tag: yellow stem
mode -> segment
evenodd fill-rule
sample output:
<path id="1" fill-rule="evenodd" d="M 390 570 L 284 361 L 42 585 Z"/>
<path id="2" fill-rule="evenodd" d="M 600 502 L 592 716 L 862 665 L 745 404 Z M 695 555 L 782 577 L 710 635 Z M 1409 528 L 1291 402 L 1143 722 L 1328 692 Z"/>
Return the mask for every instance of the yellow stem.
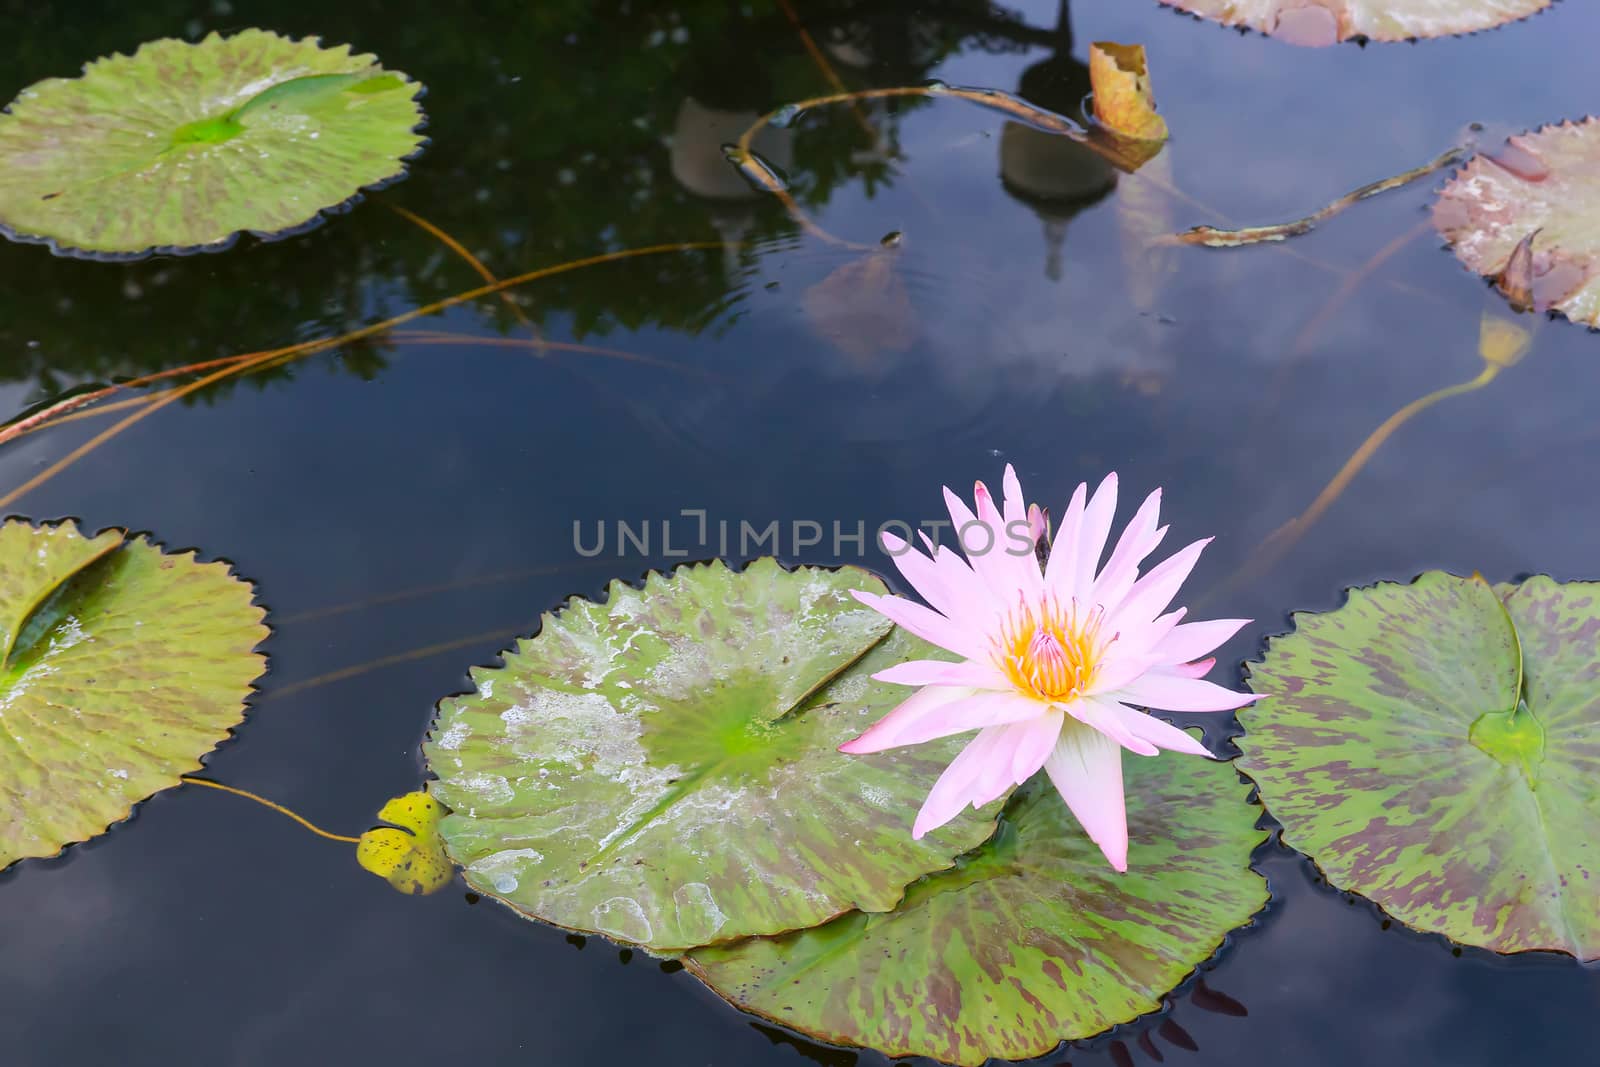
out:
<path id="1" fill-rule="evenodd" d="M 361 838 L 335 834 L 322 829 L 288 808 L 248 791 L 209 780 L 186 775 L 179 777 L 181 781 L 187 784 L 197 785 L 221 791 L 253 801 L 291 819 L 316 835 L 336 842 L 359 844 Z"/>
<path id="2" fill-rule="evenodd" d="M 1277 529 L 1262 542 L 1254 556 L 1196 604 L 1196 608 L 1235 587 L 1248 578 L 1265 571 L 1281 559 L 1328 510 L 1381 447 L 1402 426 L 1412 418 L 1444 400 L 1482 388 L 1490 383 L 1504 367 L 1486 361 L 1482 371 L 1471 380 L 1442 388 L 1410 402 L 1392 414 L 1368 436 L 1321 491 L 1306 510 Z"/>

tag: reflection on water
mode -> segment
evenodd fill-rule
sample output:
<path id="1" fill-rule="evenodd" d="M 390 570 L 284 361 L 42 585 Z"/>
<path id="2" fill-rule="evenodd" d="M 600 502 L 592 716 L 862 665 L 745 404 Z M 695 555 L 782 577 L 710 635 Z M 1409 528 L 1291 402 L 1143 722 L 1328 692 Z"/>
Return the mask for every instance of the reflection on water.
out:
<path id="1" fill-rule="evenodd" d="M 1482 287 L 1426 234 L 1378 256 L 1419 221 L 1432 193 L 1420 185 L 1367 202 L 1289 246 L 1142 257 L 1139 236 L 1196 225 L 1283 221 L 1435 155 L 1471 120 L 1522 129 L 1584 108 L 1600 11 L 1574 3 L 1496 33 L 1423 45 L 1305 51 L 1183 19 L 1154 4 L 818 2 L 794 5 L 816 48 L 849 89 L 941 81 L 1013 91 L 1042 109 L 1079 116 L 1089 40 L 1144 42 L 1173 143 L 1131 178 L 1066 140 L 953 99 L 887 99 L 811 109 L 755 144 L 829 244 L 730 167 L 721 148 L 774 106 L 834 91 L 777 0 L 639 5 L 622 0 L 437 5 L 268 3 L 31 4 L 4 2 L 7 93 L 146 38 L 256 25 L 354 43 L 426 81 L 433 143 L 408 180 L 307 236 L 218 255 L 111 265 L 52 259 L 41 248 L 0 245 L 0 383 L 13 409 L 69 386 L 337 333 L 475 286 L 472 268 L 387 203 L 443 228 L 500 277 L 598 252 L 683 240 L 723 245 L 572 272 L 491 299 L 163 411 L 19 502 L 26 514 L 123 525 L 232 559 L 272 607 L 271 673 L 249 724 L 210 763 L 215 777 L 281 800 L 321 824 L 360 825 L 382 799 L 415 787 L 430 708 L 562 598 L 678 561 L 659 554 L 577 559 L 571 523 L 676 519 L 684 507 L 751 521 L 916 519 L 934 485 L 994 477 L 1007 459 L 1048 506 L 1114 466 L 1133 493 L 1163 485 L 1181 537 L 1220 535 L 1194 582 L 1210 613 L 1257 618 L 1222 658 L 1249 657 L 1291 608 L 1328 609 L 1344 586 L 1432 567 L 1593 578 L 1600 500 L 1571 491 L 1574 474 L 1600 462 L 1598 340 L 1561 322 L 1544 325 L 1527 357 L 1482 390 L 1441 403 L 1402 427 L 1283 560 L 1223 589 L 1273 530 L 1303 511 L 1360 441 L 1402 404 L 1475 374 Z M 26 863 L 0 877 L 0 1045 L 7 1065 L 153 1064 L 195 1054 L 234 1067 L 300 1062 L 770 1064 L 884 1062 L 753 1025 L 681 974 L 570 946 L 561 933 L 463 904 L 459 894 L 403 899 L 361 872 L 342 849 L 187 789 L 153 798 L 130 824 L 51 863 Z M 1274 847 L 1264 860 L 1275 902 L 1167 1012 L 1044 1063 L 1340 1064 L 1582 1063 L 1600 1035 L 1592 1009 L 1600 975 L 1556 960 L 1497 960 L 1384 926 L 1371 909 L 1316 884 L 1304 862 Z M 0 448 L 0 486 L 16 486 L 105 423 L 89 419 Z M 796 562 L 857 562 L 852 550 L 822 544 Z M 524 316 L 544 339 L 606 351 L 532 351 Z"/>

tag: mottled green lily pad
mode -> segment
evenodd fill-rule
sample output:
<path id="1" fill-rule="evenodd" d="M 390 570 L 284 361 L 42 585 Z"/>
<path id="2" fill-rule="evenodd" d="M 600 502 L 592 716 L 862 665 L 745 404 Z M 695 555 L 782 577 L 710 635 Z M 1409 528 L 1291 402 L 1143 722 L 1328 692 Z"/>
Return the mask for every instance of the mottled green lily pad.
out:
<path id="1" fill-rule="evenodd" d="M 1261 663 L 1251 667 L 1251 686 L 1266 696 L 1238 714 L 1246 727 L 1239 766 L 1257 780 L 1264 805 L 1284 826 L 1284 841 L 1312 858 L 1336 887 L 1366 896 L 1410 927 L 1501 952 L 1549 949 L 1591 960 L 1600 957 L 1600 587 L 1536 577 L 1518 586 L 1491 587 L 1482 581 L 1429 571 L 1410 585 L 1387 583 L 1351 591 L 1347 604 L 1330 613 L 1295 615 L 1295 632 L 1272 640 Z"/>
<path id="2" fill-rule="evenodd" d="M 1160 0 L 1163 3 L 1226 25 L 1253 29 L 1294 44 L 1314 46 L 1328 45 L 1351 39 L 1394 41 L 1452 36 L 1485 30 L 1531 16 L 1551 6 L 1554 0 Z"/>
<path id="3" fill-rule="evenodd" d="M 108 530 L 88 539 L 71 523 L 38 527 L 14 520 L 0 527 L 0 854 L 0 869 L 21 858 L 53 856 L 68 844 L 91 838 L 128 816 L 134 804 L 175 784 L 242 720 L 245 700 L 265 661 L 254 649 L 267 634 L 250 585 L 231 575 L 226 563 L 199 563 L 192 553 L 168 555 L 147 540 Z"/>
<path id="4" fill-rule="evenodd" d="M 251 28 L 227 38 L 214 33 L 196 44 L 169 38 L 146 43 L 131 56 L 115 55 L 88 63 L 80 77 L 47 79 L 24 89 L 0 117 L 0 227 L 14 239 L 47 243 L 58 252 L 97 258 L 130 258 L 153 252 L 220 251 L 244 231 L 273 238 L 309 227 L 365 190 L 397 179 L 422 145 L 420 85 L 380 67 L 374 57 Z"/>
<path id="5" fill-rule="evenodd" d="M 1432 212 L 1434 225 L 1466 267 L 1493 280 L 1514 306 L 1522 310 L 1555 311 L 1590 328 L 1600 328 L 1600 119 L 1588 118 L 1578 122 L 1564 122 L 1508 138 L 1502 145 L 1477 153 L 1441 190 Z"/>
<path id="6" fill-rule="evenodd" d="M 473 887 L 534 919 L 667 953 L 711 943 L 816 925 L 854 908 L 881 912 L 897 905 L 907 884 L 952 862 L 994 832 L 993 810 L 968 815 L 920 841 L 911 840 L 911 822 L 927 790 L 959 749 L 962 738 L 869 757 L 845 757 L 835 751 L 906 697 L 905 687 L 870 680 L 869 674 L 931 650 L 849 596 L 850 589 L 884 592 L 881 582 L 859 569 L 786 571 L 769 558 L 736 573 L 719 562 L 650 576 L 641 590 L 616 581 L 603 605 L 575 598 L 495 668 L 473 671 L 477 692 L 444 700 L 424 752 L 437 781 L 431 792 L 453 811 L 440 825 L 447 851 Z"/>
<path id="7" fill-rule="evenodd" d="M 1268 902 L 1266 882 L 1249 868 L 1251 852 L 1267 835 L 1254 827 L 1261 812 L 1229 763 L 1190 758 L 1181 760 L 1128 759 L 1125 767 L 1131 847 L 1128 873 L 1117 874 L 1083 833 L 1048 782 L 1037 778 L 1013 794 L 995 838 L 961 860 L 955 869 L 931 875 L 908 889 L 905 901 L 890 914 L 851 914 L 820 928 L 693 951 L 685 961 L 690 970 L 735 1005 L 824 1041 L 874 1048 L 892 1057 L 919 1055 L 962 1066 L 1043 1055 L 1064 1040 L 1086 1038 L 1149 1012 Z"/>

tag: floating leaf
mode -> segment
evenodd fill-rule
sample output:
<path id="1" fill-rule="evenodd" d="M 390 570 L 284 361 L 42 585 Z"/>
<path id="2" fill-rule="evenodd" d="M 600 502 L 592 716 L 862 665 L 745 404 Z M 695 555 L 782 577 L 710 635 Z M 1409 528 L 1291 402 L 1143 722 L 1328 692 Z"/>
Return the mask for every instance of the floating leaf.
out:
<path id="1" fill-rule="evenodd" d="M 225 563 L 198 563 L 193 553 L 168 555 L 144 538 L 128 539 L 113 529 L 88 539 L 71 523 L 38 527 L 14 520 L 0 526 L 0 628 L 4 642 L 0 675 L 0 869 L 21 858 L 52 856 L 68 844 L 90 838 L 128 816 L 135 803 L 174 785 L 242 719 L 243 703 L 265 660 L 253 649 L 267 634 L 250 585 L 231 575 Z"/>
<path id="2" fill-rule="evenodd" d="M 357 860 L 364 869 L 387 880 L 395 888 L 410 895 L 428 895 L 441 889 L 453 879 L 455 869 L 445 853 L 438 825 L 448 810 L 425 791 L 416 791 L 388 800 L 378 813 L 378 819 L 391 825 L 371 829 L 361 835 L 357 850 Z"/>
<path id="3" fill-rule="evenodd" d="M 1091 45 L 1089 69 L 1093 88 L 1093 105 L 1095 117 L 1107 128 L 1119 135 L 1141 141 L 1162 141 L 1168 137 L 1168 129 L 1164 120 L 1155 110 L 1145 51 L 1142 45 L 1124 45 L 1102 40 Z"/>
<path id="4" fill-rule="evenodd" d="M 89 63 L 80 78 L 44 80 L 23 90 L 0 119 L 0 226 L 13 238 L 48 243 L 58 252 L 95 258 L 130 258 L 153 252 L 215 251 L 227 247 L 242 230 L 272 238 L 305 228 L 370 188 L 394 180 L 423 144 L 418 84 L 380 67 L 374 57 L 253 29 L 226 38 L 214 33 L 196 44 L 168 38 L 144 44 L 131 56 L 115 55 Z"/>
<path id="5" fill-rule="evenodd" d="M 1232 27 L 1248 27 L 1295 45 L 1324 46 L 1351 39 L 1394 41 L 1450 36 L 1486 30 L 1530 16 L 1550 6 L 1555 0 L 1160 0 L 1165 4 Z"/>
<path id="6" fill-rule="evenodd" d="M 1492 279 L 1518 309 L 1557 310 L 1574 322 L 1600 328 L 1600 119 L 1588 118 L 1578 123 L 1565 122 L 1509 138 L 1498 150 L 1476 154 L 1442 189 L 1433 210 L 1433 223 L 1467 267 Z"/>
<path id="7" fill-rule="evenodd" d="M 437 797 L 453 811 L 441 824 L 447 851 L 472 886 L 534 918 L 663 952 L 815 925 L 853 908 L 880 911 L 895 907 L 910 881 L 943 867 L 993 833 L 993 818 L 970 815 L 919 842 L 909 832 L 925 792 L 960 748 L 954 740 L 865 758 L 841 756 L 836 749 L 905 698 L 904 688 L 870 680 L 869 674 L 932 649 L 884 621 L 849 595 L 851 589 L 883 592 L 883 584 L 858 569 L 786 571 L 767 558 L 737 574 L 718 562 L 650 576 L 641 591 L 616 581 L 605 604 L 573 599 L 494 669 L 474 670 L 477 693 L 444 700 L 425 750 Z"/>
<path id="8" fill-rule="evenodd" d="M 1369 897 L 1396 918 L 1417 929 L 1501 952 L 1547 949 L 1600 959 L 1600 701 L 1600 583 L 1559 584 L 1541 576 L 1511 588 L 1429 571 L 1410 585 L 1387 583 L 1351 591 L 1346 605 L 1328 614 L 1297 613 L 1294 633 L 1271 640 L 1263 661 L 1251 670 L 1251 686 L 1268 696 L 1239 714 L 1247 729 L 1239 765 L 1257 780 L 1265 807 L 1284 825 L 1284 840 L 1312 858 L 1335 886 Z"/>
<path id="9" fill-rule="evenodd" d="M 1267 835 L 1254 827 L 1259 814 L 1231 765 L 1202 759 L 1158 760 L 1126 759 L 1131 850 L 1127 874 L 1113 872 L 1046 780 L 1036 779 L 1013 795 L 994 839 L 960 860 L 955 869 L 931 875 L 908 889 L 903 905 L 887 915 L 850 914 L 818 929 L 696 950 L 685 961 L 690 970 L 735 1005 L 824 1041 L 875 1048 L 891 1057 L 918 1055 L 962 1065 L 1043 1055 L 1063 1040 L 1086 1038 L 1158 1008 L 1161 998 L 1216 952 L 1228 932 L 1247 922 L 1268 901 L 1265 882 L 1249 868 L 1251 852 Z"/>

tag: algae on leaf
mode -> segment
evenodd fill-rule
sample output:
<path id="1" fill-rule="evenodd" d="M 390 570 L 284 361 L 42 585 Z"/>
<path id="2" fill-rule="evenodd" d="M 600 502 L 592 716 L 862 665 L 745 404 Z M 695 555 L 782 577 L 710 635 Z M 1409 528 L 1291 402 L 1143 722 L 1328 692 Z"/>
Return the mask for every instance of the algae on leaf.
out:
<path id="1" fill-rule="evenodd" d="M 1298 613 L 1293 633 L 1273 639 L 1249 680 L 1267 696 L 1238 714 L 1246 729 L 1239 766 L 1259 783 L 1261 802 L 1283 825 L 1283 841 L 1309 855 L 1336 887 L 1364 895 L 1409 927 L 1500 952 L 1554 950 L 1591 960 L 1600 958 L 1600 894 L 1594 890 L 1600 865 L 1600 583 L 1558 583 L 1543 576 L 1500 587 L 1435 571 L 1407 585 L 1388 583 L 1351 591 L 1346 605 L 1324 614 Z"/>
<path id="2" fill-rule="evenodd" d="M 505 657 L 504 667 L 473 671 L 476 692 L 444 700 L 424 750 L 437 798 L 452 810 L 440 824 L 447 852 L 472 887 L 535 919 L 664 952 L 817 925 L 852 909 L 881 912 L 897 906 L 908 883 L 945 867 L 994 832 L 993 805 L 917 842 L 911 822 L 924 794 L 959 748 L 957 739 L 865 758 L 842 756 L 836 749 L 905 698 L 904 690 L 869 675 L 932 649 L 851 598 L 850 590 L 884 591 L 883 584 L 862 570 L 785 569 L 765 558 L 736 573 L 718 562 L 650 576 L 641 590 L 615 581 L 604 604 L 575 599 Z"/>
<path id="3" fill-rule="evenodd" d="M 0 229 L 13 238 L 47 243 L 59 253 L 97 258 L 133 258 L 153 252 L 220 251 L 244 231 L 270 238 L 306 229 L 365 190 L 395 180 L 422 146 L 420 85 L 379 66 L 375 57 L 251 28 L 226 38 L 214 33 L 196 44 L 169 38 L 145 43 L 132 56 L 115 55 L 89 63 L 77 79 L 46 79 L 23 90 L 0 117 Z"/>
<path id="4" fill-rule="evenodd" d="M 55 856 L 64 846 L 93 837 L 128 816 L 134 804 L 178 782 L 242 720 L 245 700 L 265 661 L 254 647 L 268 635 L 250 585 L 232 575 L 226 563 L 199 563 L 193 553 L 169 555 L 143 537 L 130 539 L 114 529 L 87 538 L 70 522 L 36 527 L 15 519 L 0 526 L 0 847 L 0 869 L 21 858 Z"/>

